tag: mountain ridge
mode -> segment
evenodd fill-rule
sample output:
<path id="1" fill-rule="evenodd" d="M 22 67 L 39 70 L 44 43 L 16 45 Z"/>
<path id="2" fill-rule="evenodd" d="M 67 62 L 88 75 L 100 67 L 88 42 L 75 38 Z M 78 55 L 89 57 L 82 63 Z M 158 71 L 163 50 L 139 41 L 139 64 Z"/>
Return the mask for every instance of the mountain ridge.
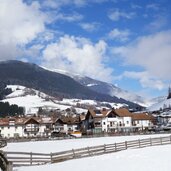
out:
<path id="1" fill-rule="evenodd" d="M 47 70 L 44 69 L 35 64 L 18 61 L 13 60 L 11 61 L 0 62 L 0 72 L 2 73 L 0 76 L 0 82 L 3 82 L 9 85 L 21 85 L 25 86 L 29 88 L 33 88 L 37 90 L 39 90 L 47 94 L 52 95 L 56 97 L 61 97 L 74 98 L 89 99 L 101 101 L 110 101 L 118 103 L 123 103 L 127 104 L 131 107 L 139 107 L 139 105 L 116 97 L 112 97 L 108 95 L 102 94 L 99 93 L 89 89 L 86 87 L 82 85 L 70 77 L 65 75 Z"/>
<path id="2" fill-rule="evenodd" d="M 87 76 L 83 76 L 79 74 L 74 73 L 70 73 L 66 71 L 62 70 L 61 70 L 55 69 L 57 70 L 51 70 L 58 73 L 61 73 L 68 76 L 72 78 L 81 84 L 89 88 L 90 89 L 99 93 L 106 94 L 112 96 L 117 96 L 115 97 L 119 98 L 134 102 L 135 103 L 137 103 L 143 106 L 146 106 L 148 101 L 148 100 L 139 95 L 137 95 L 126 90 L 124 90 L 116 86 L 111 83 L 109 83 L 102 81 L 91 78 Z"/>

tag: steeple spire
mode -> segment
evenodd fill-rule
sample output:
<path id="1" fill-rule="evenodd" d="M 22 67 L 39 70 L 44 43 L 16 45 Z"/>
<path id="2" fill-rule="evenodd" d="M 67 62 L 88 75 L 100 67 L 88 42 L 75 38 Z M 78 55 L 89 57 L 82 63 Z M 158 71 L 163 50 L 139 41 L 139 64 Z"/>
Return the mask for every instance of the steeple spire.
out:
<path id="1" fill-rule="evenodd" d="M 170 99 L 171 97 L 171 87 L 169 85 L 168 91 L 168 95 L 167 99 Z"/>

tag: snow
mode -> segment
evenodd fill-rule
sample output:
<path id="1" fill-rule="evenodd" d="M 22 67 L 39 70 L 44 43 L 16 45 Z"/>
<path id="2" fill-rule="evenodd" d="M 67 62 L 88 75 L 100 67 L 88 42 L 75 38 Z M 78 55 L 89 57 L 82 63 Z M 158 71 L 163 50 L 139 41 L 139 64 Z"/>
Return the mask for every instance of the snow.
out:
<path id="1" fill-rule="evenodd" d="M 6 98 L 10 98 L 20 96 L 24 94 L 23 90 L 26 88 L 23 86 L 9 85 L 7 85 L 7 88 L 11 88 L 12 89 L 12 93 L 7 96 L 6 97 Z"/>
<path id="2" fill-rule="evenodd" d="M 156 111 L 164 108 L 169 107 L 171 106 L 171 99 L 166 99 L 162 101 L 153 105 L 148 108 L 149 111 Z"/>
<path id="3" fill-rule="evenodd" d="M 92 146 L 107 144 L 111 144 L 117 142 L 122 142 L 126 141 L 133 140 L 148 138 L 153 137 L 168 136 L 171 134 L 159 134 L 157 135 L 146 135 L 128 136 L 122 136 L 108 137 L 90 138 L 72 139 L 58 140 L 40 141 L 23 142 L 17 143 L 8 143 L 6 147 L 3 148 L 4 151 L 9 151 L 28 152 L 34 152 L 47 153 L 56 152 L 74 149 L 85 147 Z"/>
<path id="4" fill-rule="evenodd" d="M 22 167 L 16 169 L 16 171 L 34 171 L 32 170 L 41 171 L 57 171 L 55 170 L 68 171 L 74 168 L 74 171 L 96 171 L 94 170 L 103 171 L 114 171 L 112 170 L 122 171 L 170 171 L 171 165 L 170 159 L 171 149 L 171 145 L 166 145 L 164 146 L 150 147 L 139 149 L 132 149 L 115 153 L 92 157 L 79 159 L 72 160 L 56 164 L 50 164 L 42 166 Z"/>
<path id="5" fill-rule="evenodd" d="M 48 171 L 46 170 L 54 171 L 59 170 L 64 171 L 68 171 L 72 169 L 75 171 L 88 171 L 86 170 L 92 171 L 96 170 L 101 171 L 114 171 L 112 170 L 123 171 L 127 170 L 130 171 L 154 171 L 152 170 L 159 171 L 170 171 L 171 165 L 170 159 L 171 149 L 171 145 L 165 145 L 161 146 L 157 146 L 149 147 L 138 149 L 129 149 L 124 151 L 97 156 L 71 160 L 60 163 L 37 166 L 20 167 L 13 169 L 16 171 L 34 171 L 32 170 L 41 171 Z M 42 152 L 59 151 L 86 146 L 96 145 L 105 143 L 118 142 L 145 138 L 150 137 L 169 136 L 165 134 L 163 135 L 134 136 L 116 137 L 105 137 L 101 138 L 81 139 L 66 140 L 50 141 L 35 142 L 23 143 L 9 143 L 7 147 L 4 148 L 4 150 L 22 151 L 31 150 L 34 152 Z"/>
<path id="6" fill-rule="evenodd" d="M 15 104 L 17 105 L 25 108 L 25 113 L 28 114 L 34 114 L 38 112 L 39 107 L 41 107 L 45 109 L 57 109 L 64 110 L 71 107 L 72 105 L 76 105 L 76 102 L 79 100 L 83 105 L 83 103 L 90 104 L 95 104 L 96 102 L 92 100 L 82 101 L 78 99 L 65 99 L 62 101 L 60 101 L 54 100 L 54 98 L 34 89 L 30 89 L 23 86 L 17 85 L 8 85 L 7 88 L 11 88 L 13 92 L 7 96 L 6 95 L 6 99 L 2 100 L 4 102 L 8 102 L 11 104 Z M 86 112 L 87 110 L 79 108 L 75 108 L 78 113 Z"/>
<path id="7" fill-rule="evenodd" d="M 87 84 L 88 87 L 99 85 L 97 84 Z"/>
<path id="8" fill-rule="evenodd" d="M 27 88 L 23 86 L 17 85 L 8 85 L 7 88 L 11 88 L 13 92 L 7 96 L 5 97 L 7 98 L 2 101 L 4 102 L 8 102 L 11 104 L 15 104 L 17 105 L 25 108 L 25 113 L 28 114 L 36 114 L 39 108 L 40 107 L 41 107 L 48 110 L 55 109 L 66 110 L 67 108 L 71 108 L 73 105 L 76 110 L 78 114 L 79 113 L 87 112 L 87 109 L 76 107 L 78 103 L 86 107 L 86 105 L 89 106 L 93 105 L 96 106 L 100 104 L 100 103 L 94 100 L 90 100 L 74 99 L 67 99 L 65 98 L 61 101 L 57 100 L 53 97 L 52 97 L 34 89 Z M 115 103 L 101 102 L 101 104 L 105 104 L 107 103 L 111 105 L 111 106 L 115 108 L 119 108 L 123 106 L 124 104 Z M 101 108 L 100 106 L 99 110 Z"/>
<path id="9" fill-rule="evenodd" d="M 56 104 L 50 101 L 47 101 L 36 95 L 27 95 L 25 96 L 21 96 L 13 98 L 8 99 L 4 99 L 3 102 L 9 102 L 11 104 L 18 104 L 16 105 L 25 107 L 25 113 L 28 114 L 37 113 L 37 112 L 40 106 L 41 107 L 45 108 L 50 109 L 48 108 L 52 109 L 61 108 L 59 109 L 63 110 L 67 108 L 72 106 L 60 105 Z"/>

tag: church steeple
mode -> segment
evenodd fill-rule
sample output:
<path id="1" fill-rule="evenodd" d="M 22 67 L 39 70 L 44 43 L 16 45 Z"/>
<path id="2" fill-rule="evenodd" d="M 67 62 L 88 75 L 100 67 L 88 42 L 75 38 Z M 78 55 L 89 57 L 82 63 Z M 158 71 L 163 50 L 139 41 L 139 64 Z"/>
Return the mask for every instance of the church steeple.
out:
<path id="1" fill-rule="evenodd" d="M 168 91 L 168 95 L 167 99 L 170 99 L 171 97 L 171 87 L 169 85 Z"/>

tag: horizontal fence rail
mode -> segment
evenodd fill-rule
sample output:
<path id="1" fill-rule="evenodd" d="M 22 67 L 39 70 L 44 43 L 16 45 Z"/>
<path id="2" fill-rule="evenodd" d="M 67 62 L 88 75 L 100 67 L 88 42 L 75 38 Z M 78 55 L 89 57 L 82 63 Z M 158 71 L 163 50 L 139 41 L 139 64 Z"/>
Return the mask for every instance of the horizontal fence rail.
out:
<path id="1" fill-rule="evenodd" d="M 59 152 L 47 154 L 38 153 L 12 152 L 5 152 L 6 155 L 9 162 L 10 162 L 14 165 L 12 166 L 37 165 L 49 163 L 56 163 L 68 160 L 86 157 L 95 156 L 110 153 L 116 152 L 128 149 L 144 148 L 145 147 L 161 145 L 171 144 L 171 136 L 166 136 L 168 137 L 149 138 L 145 139 L 141 139 L 130 141 L 121 142 L 117 143 L 100 145 L 96 146 L 80 148 L 79 149 L 75 149 Z"/>
<path id="2" fill-rule="evenodd" d="M 51 154 L 35 153 L 29 152 L 31 153 L 27 152 L 5 152 L 7 158 L 9 162 L 11 162 L 14 167 L 17 166 L 23 166 L 38 165 L 43 164 L 50 163 L 52 159 L 51 158 Z"/>

